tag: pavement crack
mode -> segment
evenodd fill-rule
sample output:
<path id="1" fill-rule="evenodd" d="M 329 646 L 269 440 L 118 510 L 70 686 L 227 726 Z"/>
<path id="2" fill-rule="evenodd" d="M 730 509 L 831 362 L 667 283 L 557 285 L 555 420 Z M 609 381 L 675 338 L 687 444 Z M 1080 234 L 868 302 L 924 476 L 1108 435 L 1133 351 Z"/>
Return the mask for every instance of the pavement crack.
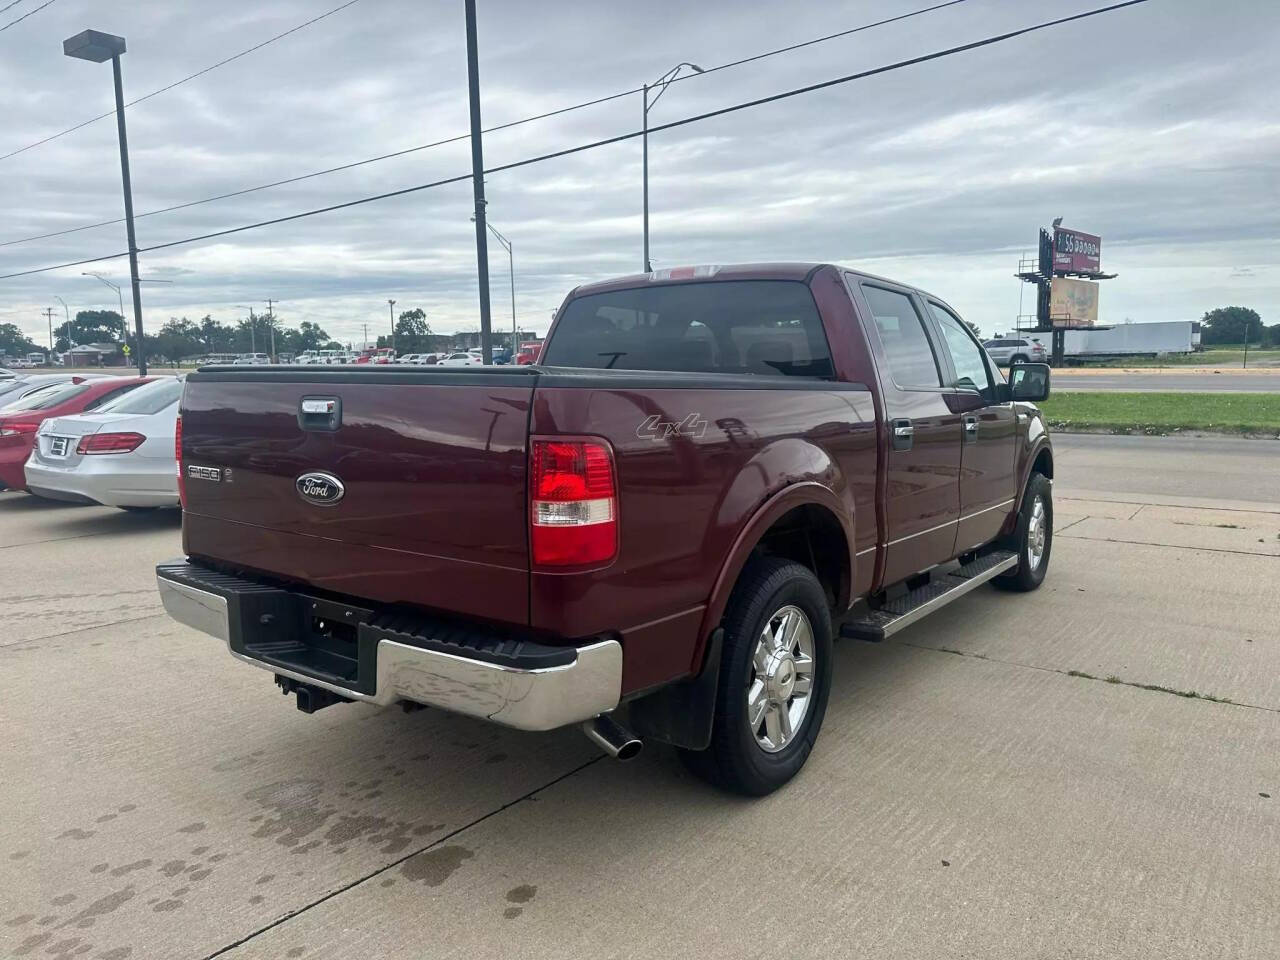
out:
<path id="1" fill-rule="evenodd" d="M 1094 537 L 1076 535 L 1066 539 L 1076 539 L 1097 542 L 1119 543 L 1133 545 L 1144 545 L 1169 549 L 1176 549 L 1237 555 L 1277 559 L 1276 555 L 1253 551 L 1203 546 L 1193 546 L 1147 541 L 1141 541 L 1118 538 Z M 1060 529 L 1057 533 L 1062 534 Z"/>
<path id="2" fill-rule="evenodd" d="M 204 956 L 201 960 L 210 960 L 222 956 L 261 935 L 326 902 L 400 865 L 418 855 L 446 843 L 458 835 L 527 800 L 536 794 L 570 778 L 605 758 L 601 754 L 544 783 L 439 837 L 423 847 L 412 851 L 376 869 L 338 887 L 308 903 L 285 914 L 239 939 Z"/>
<path id="3" fill-rule="evenodd" d="M 1055 533 L 1060 535 L 1067 530 L 1076 525 L 1090 518 L 1087 514 L 1067 524 L 1066 526 L 1058 528 Z"/>
<path id="4" fill-rule="evenodd" d="M 912 648 L 1028 669 L 1079 679 L 1083 679 L 1164 693 L 1186 699 L 1196 699 L 1228 706 L 1276 713 L 1280 713 L 1280 708 L 1237 701 L 1191 690 L 1186 691 L 1166 686 L 1122 679 L 1114 675 L 1100 677 L 1079 670 L 1058 668 L 993 657 L 984 654 L 962 651 L 954 648 L 933 646 L 894 639 L 893 644 Z"/>
<path id="5" fill-rule="evenodd" d="M 92 630 L 99 630 L 121 624 L 132 623 L 168 616 L 163 612 L 138 617 L 93 624 L 54 634 L 28 638 L 4 643 L 0 643 L 0 649 L 10 647 L 56 639 Z"/>

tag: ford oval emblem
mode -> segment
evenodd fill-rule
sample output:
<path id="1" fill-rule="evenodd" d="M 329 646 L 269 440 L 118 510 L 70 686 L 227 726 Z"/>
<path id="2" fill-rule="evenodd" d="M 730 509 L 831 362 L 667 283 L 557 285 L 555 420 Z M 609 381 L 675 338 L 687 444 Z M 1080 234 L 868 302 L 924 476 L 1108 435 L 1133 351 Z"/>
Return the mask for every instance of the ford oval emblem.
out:
<path id="1" fill-rule="evenodd" d="M 342 482 L 334 475 L 322 472 L 309 472 L 301 475 L 295 481 L 296 488 L 300 496 L 309 502 L 321 505 L 332 505 L 340 501 L 345 496 L 345 488 Z"/>

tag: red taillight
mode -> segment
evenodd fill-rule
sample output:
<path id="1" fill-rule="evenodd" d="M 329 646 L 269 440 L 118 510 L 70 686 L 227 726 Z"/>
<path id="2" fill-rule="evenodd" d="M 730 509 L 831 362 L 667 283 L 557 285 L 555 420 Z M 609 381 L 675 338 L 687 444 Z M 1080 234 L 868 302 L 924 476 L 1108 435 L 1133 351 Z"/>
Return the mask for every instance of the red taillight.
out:
<path id="1" fill-rule="evenodd" d="M 181 507 L 184 511 L 186 506 L 185 486 L 182 468 L 182 417 L 178 414 L 175 424 L 175 459 L 177 483 Z"/>
<path id="2" fill-rule="evenodd" d="M 0 436 L 6 437 L 10 436 L 27 435 L 36 433 L 39 427 L 39 423 L 21 422 L 9 422 L 0 427 Z"/>
<path id="3" fill-rule="evenodd" d="M 118 433 L 101 433 L 86 435 L 81 438 L 76 448 L 76 453 L 80 455 L 113 454 L 130 452 L 138 448 L 147 438 L 141 434 L 130 432 L 120 432 Z"/>
<path id="4" fill-rule="evenodd" d="M 586 440 L 532 440 L 530 454 L 531 545 L 533 565 L 556 567 L 598 565 L 611 560 L 617 553 L 617 493 L 612 452 L 605 443 Z"/>

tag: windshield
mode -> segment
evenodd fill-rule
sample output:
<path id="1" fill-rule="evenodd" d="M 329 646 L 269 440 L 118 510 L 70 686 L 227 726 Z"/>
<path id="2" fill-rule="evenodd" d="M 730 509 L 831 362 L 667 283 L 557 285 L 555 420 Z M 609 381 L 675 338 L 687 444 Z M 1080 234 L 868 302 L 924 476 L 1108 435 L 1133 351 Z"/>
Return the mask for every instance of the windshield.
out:
<path id="1" fill-rule="evenodd" d="M 95 411 L 122 414 L 149 415 L 158 413 L 179 400 L 182 394 L 183 379 L 175 377 L 166 377 L 159 380 L 145 384 L 105 403 Z"/>
<path id="2" fill-rule="evenodd" d="M 753 280 L 638 287 L 579 297 L 568 304 L 544 350 L 541 362 L 553 366 L 668 371 L 741 373 L 831 378 L 833 369 L 824 330 L 811 293 L 804 283 L 793 281 Z"/>
<path id="3" fill-rule="evenodd" d="M 0 408 L 0 414 L 21 411 L 31 411 L 48 409 L 90 390 L 90 384 L 62 383 L 39 389 L 11 403 Z"/>

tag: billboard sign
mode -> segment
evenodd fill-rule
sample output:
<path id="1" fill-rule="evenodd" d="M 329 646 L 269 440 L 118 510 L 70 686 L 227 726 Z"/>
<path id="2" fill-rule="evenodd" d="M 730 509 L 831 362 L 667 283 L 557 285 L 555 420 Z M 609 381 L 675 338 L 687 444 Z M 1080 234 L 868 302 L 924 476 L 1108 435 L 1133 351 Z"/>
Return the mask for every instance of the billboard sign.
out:
<path id="1" fill-rule="evenodd" d="M 1060 227 L 1055 227 L 1053 241 L 1053 268 L 1055 272 L 1092 273 L 1100 273 L 1100 237 Z"/>
<path id="2" fill-rule="evenodd" d="M 1053 327 L 1066 327 L 1092 326 L 1097 323 L 1099 288 L 1098 282 L 1060 277 L 1054 277 L 1051 282 L 1050 307 L 1050 317 Z"/>

